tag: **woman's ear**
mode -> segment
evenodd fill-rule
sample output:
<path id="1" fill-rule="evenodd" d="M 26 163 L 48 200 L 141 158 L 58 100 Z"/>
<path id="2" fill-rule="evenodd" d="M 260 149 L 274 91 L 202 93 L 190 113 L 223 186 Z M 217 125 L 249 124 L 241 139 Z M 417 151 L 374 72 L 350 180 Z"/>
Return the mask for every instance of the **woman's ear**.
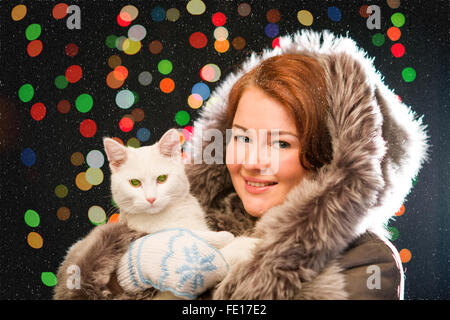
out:
<path id="1" fill-rule="evenodd" d="M 175 129 L 169 129 L 160 139 L 158 144 L 160 153 L 164 156 L 170 157 L 177 160 L 181 160 L 181 151 L 180 136 L 177 130 Z"/>
<path id="2" fill-rule="evenodd" d="M 103 141 L 104 147 L 110 166 L 112 172 L 116 172 L 119 168 L 127 159 L 127 151 L 126 147 L 125 147 L 116 141 L 110 138 L 104 138 Z"/>

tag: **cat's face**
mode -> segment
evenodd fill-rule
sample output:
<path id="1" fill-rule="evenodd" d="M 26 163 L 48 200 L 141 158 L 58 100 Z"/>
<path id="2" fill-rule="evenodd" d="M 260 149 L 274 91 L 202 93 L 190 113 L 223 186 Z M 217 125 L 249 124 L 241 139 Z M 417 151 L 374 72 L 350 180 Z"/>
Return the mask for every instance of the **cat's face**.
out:
<path id="1" fill-rule="evenodd" d="M 189 185 L 179 151 L 179 136 L 177 130 L 168 131 L 157 144 L 150 146 L 135 148 L 127 148 L 111 139 L 104 139 L 105 150 L 110 162 L 111 173 L 111 187 L 113 198 L 121 211 L 130 214 L 155 214 L 164 210 L 167 206 L 185 196 L 189 191 Z"/>

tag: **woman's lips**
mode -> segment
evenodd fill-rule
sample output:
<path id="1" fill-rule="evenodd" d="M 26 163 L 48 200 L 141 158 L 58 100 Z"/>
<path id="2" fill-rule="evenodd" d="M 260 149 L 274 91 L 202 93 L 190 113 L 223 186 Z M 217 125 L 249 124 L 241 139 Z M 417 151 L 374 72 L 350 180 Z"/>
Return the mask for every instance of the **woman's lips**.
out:
<path id="1" fill-rule="evenodd" d="M 277 184 L 276 182 L 272 181 L 250 178 L 245 177 L 244 180 L 245 187 L 248 193 L 257 194 L 265 192 L 274 188 Z"/>

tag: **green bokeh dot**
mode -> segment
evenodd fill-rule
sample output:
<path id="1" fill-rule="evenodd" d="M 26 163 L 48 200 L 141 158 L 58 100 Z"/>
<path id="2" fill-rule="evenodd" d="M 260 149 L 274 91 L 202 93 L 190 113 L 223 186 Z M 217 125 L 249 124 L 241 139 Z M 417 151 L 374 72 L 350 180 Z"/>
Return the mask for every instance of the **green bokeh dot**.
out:
<path id="1" fill-rule="evenodd" d="M 68 189 L 65 185 L 61 184 L 55 188 L 55 195 L 59 198 L 64 198 L 66 197 L 68 193 Z"/>
<path id="2" fill-rule="evenodd" d="M 108 35 L 105 42 L 107 47 L 112 49 L 116 48 L 116 44 L 117 36 L 113 35 L 109 35 L 109 37 Z"/>
<path id="3" fill-rule="evenodd" d="M 40 217 L 38 213 L 35 211 L 30 209 L 25 212 L 24 219 L 26 224 L 31 227 L 35 227 L 39 226 L 40 222 Z"/>
<path id="4" fill-rule="evenodd" d="M 137 138 L 133 137 L 131 138 L 127 141 L 127 147 L 139 148 L 141 145 L 140 141 Z"/>
<path id="5" fill-rule="evenodd" d="M 45 285 L 49 287 L 54 287 L 57 283 L 57 279 L 56 275 L 52 272 L 42 272 L 41 275 L 41 280 L 43 283 Z"/>
<path id="6" fill-rule="evenodd" d="M 37 39 L 41 34 L 41 30 L 42 30 L 40 25 L 36 23 L 32 24 L 30 24 L 26 29 L 25 33 L 27 40 L 31 41 Z"/>
<path id="7" fill-rule="evenodd" d="M 414 187 L 417 183 L 417 176 L 413 178 L 412 181 L 412 186 Z"/>
<path id="8" fill-rule="evenodd" d="M 34 95 L 34 89 L 32 85 L 30 84 L 23 84 L 19 89 L 18 94 L 21 101 L 26 102 L 30 102 Z"/>
<path id="9" fill-rule="evenodd" d="M 158 70 L 161 74 L 166 75 L 171 73 L 173 69 L 173 67 L 172 63 L 168 60 L 161 60 L 158 64 Z"/>
<path id="10" fill-rule="evenodd" d="M 56 87 L 59 89 L 63 89 L 67 87 L 68 85 L 68 81 L 65 75 L 60 75 L 56 77 L 54 82 Z"/>
<path id="11" fill-rule="evenodd" d="M 394 26 L 399 28 L 403 26 L 405 22 L 405 18 L 403 14 L 398 12 L 396 13 L 394 13 L 391 17 L 391 21 Z"/>
<path id="12" fill-rule="evenodd" d="M 381 33 L 377 33 L 372 36 L 372 41 L 373 45 L 378 46 L 382 46 L 385 42 L 385 38 L 383 34 Z"/>
<path id="13" fill-rule="evenodd" d="M 93 105 L 93 98 L 88 94 L 84 93 L 80 95 L 79 95 L 76 100 L 75 103 L 77 110 L 82 113 L 85 113 L 91 110 Z"/>
<path id="14" fill-rule="evenodd" d="M 405 82 L 410 82 L 414 81 L 416 77 L 416 73 L 415 69 L 411 68 L 412 67 L 407 67 L 402 70 L 402 76 Z"/>
<path id="15" fill-rule="evenodd" d="M 184 126 L 190 121 L 190 117 L 189 113 L 183 110 L 176 113 L 175 118 L 176 123 L 180 126 Z"/>
<path id="16" fill-rule="evenodd" d="M 391 241 L 396 241 L 394 240 L 398 239 L 399 235 L 399 230 L 397 228 L 393 227 L 388 227 L 388 233 L 389 231 Z"/>

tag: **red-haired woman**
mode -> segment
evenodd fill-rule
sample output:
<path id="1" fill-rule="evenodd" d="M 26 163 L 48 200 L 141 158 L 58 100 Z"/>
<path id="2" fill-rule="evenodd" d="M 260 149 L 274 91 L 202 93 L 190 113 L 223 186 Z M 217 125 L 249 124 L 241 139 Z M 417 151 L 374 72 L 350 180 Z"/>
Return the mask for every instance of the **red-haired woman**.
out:
<path id="1" fill-rule="evenodd" d="M 190 179 L 192 193 L 196 196 L 206 212 L 210 227 L 217 231 L 226 230 L 237 236 L 230 246 L 240 256 L 229 265 L 229 272 L 221 282 L 205 285 L 206 296 L 216 299 L 401 299 L 403 295 L 403 273 L 397 250 L 386 238 L 385 224 L 401 206 L 412 186 L 413 181 L 426 157 L 427 139 L 424 127 L 414 114 L 384 83 L 372 63 L 350 38 L 336 36 L 327 32 L 320 33 L 306 31 L 281 38 L 280 47 L 249 58 L 236 73 L 230 74 L 215 91 L 210 102 L 202 111 L 194 126 L 194 147 L 196 152 L 203 152 L 210 142 L 197 143 L 208 129 L 222 131 L 225 164 L 187 164 L 186 171 Z M 88 298 L 104 298 L 119 291 L 120 297 L 133 298 L 130 278 L 133 274 L 135 260 L 129 259 L 128 265 L 106 270 L 102 285 L 91 281 L 84 285 L 95 289 L 84 295 Z M 71 253 L 70 263 L 76 263 L 88 258 L 85 253 Z M 111 257 L 112 264 L 118 264 L 132 238 L 116 256 Z M 113 226 L 105 226 L 94 238 L 115 231 Z M 66 291 L 56 296 L 62 298 L 75 297 Z M 101 274 L 101 266 L 97 266 L 96 273 Z"/>

